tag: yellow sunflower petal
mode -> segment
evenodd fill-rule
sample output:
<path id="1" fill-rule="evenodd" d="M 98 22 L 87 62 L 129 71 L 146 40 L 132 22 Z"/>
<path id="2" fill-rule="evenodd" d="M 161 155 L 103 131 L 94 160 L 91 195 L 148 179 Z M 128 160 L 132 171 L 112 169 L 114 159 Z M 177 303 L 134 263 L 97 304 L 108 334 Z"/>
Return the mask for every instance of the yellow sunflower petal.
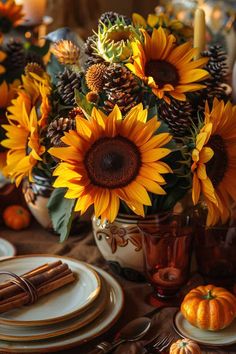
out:
<path id="1" fill-rule="evenodd" d="M 195 206 L 197 204 L 199 200 L 200 194 L 201 189 L 199 180 L 198 179 L 196 174 L 194 174 L 193 177 L 192 195 L 192 199 Z"/>
<path id="2" fill-rule="evenodd" d="M 166 148 L 159 148 L 154 149 L 151 149 L 147 151 L 143 152 L 142 157 L 142 161 L 145 162 L 151 162 L 162 159 L 163 158 L 170 154 L 171 150 L 170 150 Z"/>
<path id="3" fill-rule="evenodd" d="M 141 15 L 137 13 L 133 13 L 132 16 L 132 21 L 135 26 L 140 26 L 145 28 L 146 26 L 146 21 Z"/>
<path id="4" fill-rule="evenodd" d="M 131 201 L 135 201 L 141 203 L 142 203 L 145 205 L 151 205 L 151 201 L 149 196 L 145 188 L 135 181 L 134 180 L 131 184 L 123 188 L 128 197 Z"/>
<path id="5" fill-rule="evenodd" d="M 132 201 L 133 202 L 128 202 L 126 201 L 127 206 L 131 209 L 134 213 L 143 217 L 145 216 L 143 204 L 141 203 L 136 202 Z"/>
<path id="6" fill-rule="evenodd" d="M 151 180 L 148 178 L 142 176 L 138 176 L 136 179 L 137 182 L 142 185 L 150 192 L 154 193 L 158 195 L 165 195 L 166 193 L 164 189 L 156 182 Z"/>

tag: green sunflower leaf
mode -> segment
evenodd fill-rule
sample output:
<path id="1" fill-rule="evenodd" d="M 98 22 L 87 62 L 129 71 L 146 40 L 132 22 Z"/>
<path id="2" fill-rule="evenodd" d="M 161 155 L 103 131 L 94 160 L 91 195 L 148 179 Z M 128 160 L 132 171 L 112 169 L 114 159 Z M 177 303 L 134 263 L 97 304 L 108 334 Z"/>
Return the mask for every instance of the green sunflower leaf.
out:
<path id="1" fill-rule="evenodd" d="M 75 90 L 75 98 L 77 105 L 81 107 L 86 113 L 90 115 L 94 106 L 92 103 L 88 102 L 84 94 L 83 94 L 77 90 Z"/>
<path id="2" fill-rule="evenodd" d="M 56 188 L 51 195 L 47 205 L 52 222 L 54 231 L 60 235 L 60 242 L 64 242 L 68 238 L 70 231 L 74 213 L 73 212 L 74 207 L 76 199 L 69 199 L 63 198 L 67 190 L 66 188 Z"/>

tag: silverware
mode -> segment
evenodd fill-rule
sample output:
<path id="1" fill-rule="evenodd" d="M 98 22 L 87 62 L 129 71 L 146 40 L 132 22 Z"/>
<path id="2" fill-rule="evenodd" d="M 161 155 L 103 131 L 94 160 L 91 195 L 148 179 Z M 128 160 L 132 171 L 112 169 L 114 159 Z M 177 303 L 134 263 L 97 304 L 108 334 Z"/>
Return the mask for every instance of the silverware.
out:
<path id="1" fill-rule="evenodd" d="M 142 338 L 148 331 L 151 325 L 151 319 L 147 317 L 140 317 L 138 318 L 133 320 L 123 327 L 119 333 L 119 338 L 114 341 L 111 343 L 107 342 L 103 342 L 97 345 L 95 349 L 88 353 L 89 354 L 103 354 L 111 352 L 114 349 L 121 344 L 128 341 L 136 341 Z"/>
<path id="2" fill-rule="evenodd" d="M 159 334 L 152 342 L 145 346 L 146 351 L 150 354 L 154 353 L 161 352 L 170 346 L 173 341 L 176 338 L 170 333 L 165 334 Z"/>

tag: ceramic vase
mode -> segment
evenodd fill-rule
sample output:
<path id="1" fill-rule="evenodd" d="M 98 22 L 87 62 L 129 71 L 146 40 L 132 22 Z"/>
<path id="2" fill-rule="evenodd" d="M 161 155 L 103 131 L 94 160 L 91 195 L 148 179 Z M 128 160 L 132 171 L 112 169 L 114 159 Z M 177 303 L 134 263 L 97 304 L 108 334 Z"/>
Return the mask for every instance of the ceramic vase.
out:
<path id="1" fill-rule="evenodd" d="M 23 183 L 23 194 L 28 207 L 32 214 L 39 223 L 42 226 L 47 229 L 52 229 L 52 224 L 50 216 L 48 211 L 47 204 L 50 196 L 53 190 L 52 184 L 50 179 L 45 177 L 34 175 L 34 181 L 30 183 L 27 179 Z"/>
<path id="2" fill-rule="evenodd" d="M 136 224 L 141 220 L 136 216 L 120 214 L 113 223 L 101 223 L 101 220 L 93 216 L 92 221 L 93 231 L 96 244 L 101 253 L 113 271 L 117 274 L 131 281 L 144 281 L 144 264 L 143 259 L 142 236 L 141 232 Z"/>

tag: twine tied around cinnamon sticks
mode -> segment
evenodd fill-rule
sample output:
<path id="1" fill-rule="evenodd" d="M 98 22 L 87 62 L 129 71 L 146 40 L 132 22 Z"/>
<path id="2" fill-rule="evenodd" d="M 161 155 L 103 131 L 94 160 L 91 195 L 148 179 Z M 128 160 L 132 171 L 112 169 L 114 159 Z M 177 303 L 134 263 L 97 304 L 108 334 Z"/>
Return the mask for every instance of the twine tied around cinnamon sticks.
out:
<path id="1" fill-rule="evenodd" d="M 67 264 L 59 260 L 55 262 L 45 264 L 20 276 L 8 271 L 0 271 L 0 275 L 8 275 L 12 278 L 0 284 L 0 313 L 1 313 L 26 305 L 30 305 L 36 302 L 41 297 L 50 293 L 55 290 L 75 281 L 76 277 Z"/>
<path id="2" fill-rule="evenodd" d="M 26 279 L 25 279 L 21 276 L 19 276 L 16 274 L 12 272 L 8 271 L 0 271 L 0 275 L 8 275 L 14 278 L 10 282 L 16 285 L 22 289 L 24 291 L 25 291 L 28 296 L 28 302 L 24 305 L 30 305 L 34 303 L 38 300 L 38 293 L 36 288 L 30 280 Z"/>

